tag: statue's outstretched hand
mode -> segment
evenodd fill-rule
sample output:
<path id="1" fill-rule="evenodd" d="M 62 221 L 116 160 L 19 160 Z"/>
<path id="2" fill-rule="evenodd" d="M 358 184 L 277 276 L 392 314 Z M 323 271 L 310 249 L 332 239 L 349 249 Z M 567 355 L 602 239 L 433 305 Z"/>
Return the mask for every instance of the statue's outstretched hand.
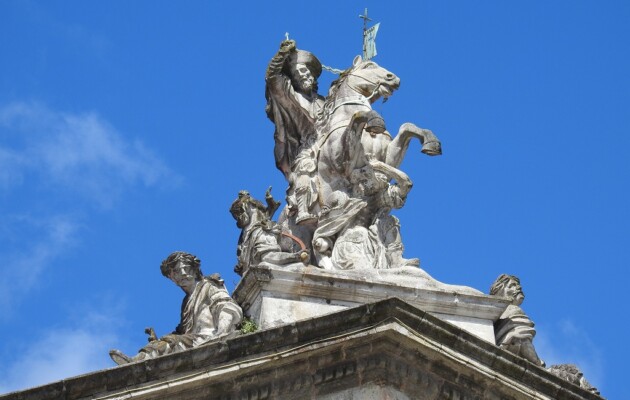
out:
<path id="1" fill-rule="evenodd" d="M 283 40 L 280 45 L 280 51 L 283 52 L 290 52 L 296 49 L 296 42 L 293 40 Z"/>

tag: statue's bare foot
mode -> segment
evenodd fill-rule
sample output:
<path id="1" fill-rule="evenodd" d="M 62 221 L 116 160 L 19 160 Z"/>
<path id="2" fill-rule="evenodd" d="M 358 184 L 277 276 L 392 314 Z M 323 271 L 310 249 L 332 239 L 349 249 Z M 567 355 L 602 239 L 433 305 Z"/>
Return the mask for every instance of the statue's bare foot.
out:
<path id="1" fill-rule="evenodd" d="M 132 360 L 131 358 L 118 350 L 110 350 L 109 354 L 112 359 L 116 364 L 121 365 L 130 363 Z"/>
<path id="2" fill-rule="evenodd" d="M 401 266 L 418 267 L 420 266 L 420 260 L 419 258 L 415 258 L 407 259 L 402 258 L 401 261 Z"/>
<path id="3" fill-rule="evenodd" d="M 402 251 L 398 250 L 391 253 L 390 256 L 391 263 L 389 268 L 413 267 L 418 268 L 420 267 L 420 258 L 411 258 L 409 259 L 402 257 Z"/>

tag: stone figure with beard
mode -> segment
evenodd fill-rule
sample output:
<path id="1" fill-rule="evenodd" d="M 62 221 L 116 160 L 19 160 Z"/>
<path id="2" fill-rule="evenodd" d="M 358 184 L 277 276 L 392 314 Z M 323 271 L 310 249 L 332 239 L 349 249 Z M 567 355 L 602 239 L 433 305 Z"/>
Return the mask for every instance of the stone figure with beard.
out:
<path id="1" fill-rule="evenodd" d="M 301 225 L 315 222 L 317 217 L 316 146 L 316 135 L 315 122 L 324 102 L 324 98 L 317 93 L 318 88 L 317 79 L 322 71 L 322 64 L 312 53 L 297 49 L 294 40 L 286 40 L 281 43 L 279 50 L 269 63 L 266 73 L 266 94 L 267 102 L 266 111 L 269 118 L 275 125 L 274 139 L 275 143 L 274 154 L 277 168 L 283 173 L 289 184 L 287 192 L 287 204 L 291 215 L 295 215 L 295 223 Z"/>
<path id="2" fill-rule="evenodd" d="M 495 332 L 496 344 L 502 348 L 526 359 L 538 366 L 544 366 L 545 364 L 539 357 L 533 345 L 533 339 L 536 333 L 533 323 L 520 307 L 525 297 L 521 287 L 519 278 L 511 275 L 502 274 L 495 281 L 490 289 L 490 295 L 500 296 L 511 300 L 511 304 L 506 309 L 495 324 Z"/>
<path id="3" fill-rule="evenodd" d="M 237 264 L 234 269 L 237 274 L 242 275 L 251 267 L 260 266 L 303 267 L 309 263 L 310 255 L 305 248 L 297 252 L 284 252 L 279 244 L 279 238 L 281 234 L 280 226 L 271 219 L 279 204 L 272 198 L 269 187 L 266 194 L 267 207 L 250 196 L 249 192 L 245 191 L 239 192 L 238 197 L 231 205 L 230 212 L 241 230 L 237 250 Z"/>

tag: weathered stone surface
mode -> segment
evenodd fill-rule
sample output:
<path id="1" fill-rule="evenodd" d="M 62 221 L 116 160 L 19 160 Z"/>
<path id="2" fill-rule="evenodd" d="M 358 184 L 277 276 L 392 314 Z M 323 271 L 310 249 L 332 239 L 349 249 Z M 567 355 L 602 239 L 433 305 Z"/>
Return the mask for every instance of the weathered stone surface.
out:
<path id="1" fill-rule="evenodd" d="M 588 382 L 585 378 L 582 372 L 576 365 L 572 364 L 561 364 L 557 365 L 553 365 L 547 370 L 557 376 L 583 388 L 589 391 L 599 395 L 599 391 Z"/>
<path id="2" fill-rule="evenodd" d="M 494 332 L 493 323 L 502 314 L 509 302 L 508 300 L 485 295 L 471 288 L 443 284 L 434 280 L 421 270 L 414 267 L 384 270 L 339 271 L 325 270 L 313 267 L 303 268 L 280 268 L 258 267 L 250 270 L 243 278 L 232 295 L 248 315 L 249 315 L 263 328 L 273 327 L 329 313 L 391 297 L 398 297 L 494 344 Z"/>
<path id="3" fill-rule="evenodd" d="M 73 400 L 82 399 L 297 399 L 368 398 L 386 394 L 401 399 L 597 399 L 601 398 L 477 337 L 397 299 L 389 299 L 281 327 L 213 342 L 192 349 L 89 374 L 21 392 L 0 396 L 1 400 L 15 400 L 25 398 Z M 226 348 L 233 350 L 226 358 Z M 75 390 L 67 390 L 71 384 Z"/>
<path id="4" fill-rule="evenodd" d="M 357 56 L 347 70 L 341 71 L 337 79 L 333 82 L 326 98 L 319 95 L 317 81 L 323 66 L 312 53 L 297 48 L 295 41 L 286 39 L 269 63 L 265 77 L 268 118 L 274 123 L 274 155 L 277 168 L 282 172 L 288 183 L 286 205 L 279 218 L 279 224 L 286 237 L 281 243 L 284 251 L 290 253 L 299 251 L 293 238 L 312 250 L 310 263 L 327 269 L 340 270 L 397 268 L 407 266 L 419 266 L 419 259 L 403 259 L 403 247 L 398 219 L 390 214 L 391 210 L 402 208 L 412 187 L 411 178 L 399 168 L 411 141 L 415 138 L 422 144 L 422 152 L 429 155 L 441 155 L 441 144 L 432 132 L 409 123 L 403 124 L 394 138 L 387 130 L 383 119 L 371 106 L 380 98 L 386 99 L 398 89 L 400 81 L 396 75 L 375 63 Z M 245 270 L 256 262 L 244 265 L 239 261 L 239 270 Z"/>
<path id="5" fill-rule="evenodd" d="M 536 333 L 533 323 L 520 307 L 525 297 L 521 287 L 519 278 L 511 275 L 502 274 L 495 281 L 490 289 L 490 294 L 510 300 L 510 304 L 495 323 L 495 328 L 496 344 L 506 350 L 523 357 L 536 365 L 544 366 L 545 364 L 539 357 L 533 345 L 533 340 Z"/>
<path id="6" fill-rule="evenodd" d="M 340 390 L 331 394 L 319 396 L 321 400 L 380 400 L 384 399 L 399 400 L 413 400 L 402 392 L 393 388 L 373 383 L 369 383 L 361 387 Z"/>
<path id="7" fill-rule="evenodd" d="M 242 310 L 229 295 L 220 276 L 216 274 L 204 277 L 200 268 L 200 260 L 192 254 L 181 252 L 174 252 L 161 263 L 161 273 L 179 286 L 186 294 L 182 302 L 181 321 L 173 333 L 157 338 L 152 328 L 148 328 L 144 331 L 149 334 L 149 344 L 142 348 L 137 355 L 130 357 L 117 350 L 111 350 L 110 355 L 117 364 L 123 364 L 148 359 L 198 346 L 214 338 L 226 335 L 233 332 L 242 319 Z"/>
<path id="8" fill-rule="evenodd" d="M 242 230 L 237 247 L 237 264 L 234 269 L 237 274 L 242 275 L 251 267 L 261 266 L 280 266 L 284 267 L 308 265 L 310 258 L 309 252 L 304 244 L 300 242 L 300 249 L 294 252 L 284 251 L 279 244 L 281 239 L 282 232 L 278 224 L 271 220 L 280 203 L 276 202 L 271 195 L 271 187 L 266 192 L 266 205 L 255 199 L 246 191 L 241 191 L 230 207 L 230 212 L 236 221 L 238 227 Z"/>

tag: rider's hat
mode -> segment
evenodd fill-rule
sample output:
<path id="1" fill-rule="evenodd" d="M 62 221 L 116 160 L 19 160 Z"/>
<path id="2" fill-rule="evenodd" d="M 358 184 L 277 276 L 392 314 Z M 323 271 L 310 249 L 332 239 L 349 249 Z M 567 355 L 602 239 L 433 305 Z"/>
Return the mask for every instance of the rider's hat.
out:
<path id="1" fill-rule="evenodd" d="M 322 70 L 322 66 L 320 61 L 311 53 L 307 51 L 298 49 L 290 54 L 288 61 L 289 65 L 294 65 L 299 63 L 303 64 L 308 68 L 315 79 L 317 79 L 321 74 Z"/>

